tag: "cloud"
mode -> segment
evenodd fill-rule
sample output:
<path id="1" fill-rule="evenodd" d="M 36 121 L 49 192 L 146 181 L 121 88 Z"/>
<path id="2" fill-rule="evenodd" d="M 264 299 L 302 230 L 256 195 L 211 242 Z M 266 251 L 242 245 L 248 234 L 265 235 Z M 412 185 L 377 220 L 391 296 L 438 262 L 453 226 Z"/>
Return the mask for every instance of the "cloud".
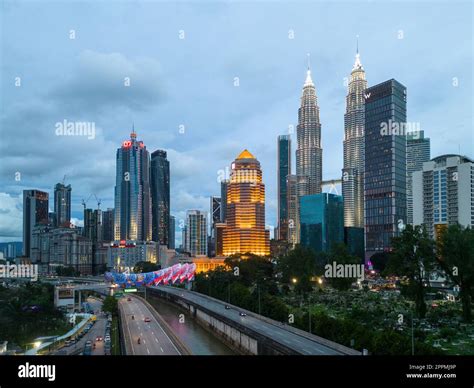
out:
<path id="1" fill-rule="evenodd" d="M 22 195 L 15 196 L 2 192 L 0 194 L 0 241 L 21 240 L 22 236 Z"/>
<path id="2" fill-rule="evenodd" d="M 47 95 L 58 105 L 58 109 L 68 112 L 81 112 L 89 115 L 93 112 L 103 113 L 109 110 L 117 111 L 122 109 L 135 110 L 145 110 L 155 105 L 164 99 L 165 93 L 164 81 L 160 74 L 160 64 L 155 60 L 148 58 L 129 59 L 120 53 L 102 53 L 89 50 L 85 50 L 79 54 L 78 65 L 70 79 L 52 89 Z"/>

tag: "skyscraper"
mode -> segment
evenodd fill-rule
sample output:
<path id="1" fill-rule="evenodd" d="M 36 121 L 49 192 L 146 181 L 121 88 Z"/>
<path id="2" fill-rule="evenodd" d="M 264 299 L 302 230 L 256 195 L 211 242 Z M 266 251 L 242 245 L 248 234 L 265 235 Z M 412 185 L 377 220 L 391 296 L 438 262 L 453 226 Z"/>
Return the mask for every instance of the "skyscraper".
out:
<path id="1" fill-rule="evenodd" d="M 83 235 L 89 239 L 95 244 L 103 240 L 102 213 L 101 209 L 84 209 L 84 222 Z"/>
<path id="2" fill-rule="evenodd" d="M 220 211 L 221 209 L 221 215 L 220 220 L 223 224 L 226 220 L 227 202 L 227 187 L 229 183 L 229 180 L 225 179 L 221 181 L 221 206 Z"/>
<path id="3" fill-rule="evenodd" d="M 70 227 L 71 211 L 71 185 L 67 185 L 67 186 L 62 183 L 58 183 L 55 187 L 54 192 L 54 204 L 55 222 L 54 226 L 59 227 Z"/>
<path id="4" fill-rule="evenodd" d="M 298 111 L 297 139 L 296 162 L 297 188 L 298 199 L 304 195 L 317 194 L 321 192 L 322 172 L 321 126 L 315 86 L 312 80 L 310 67 L 308 63 L 306 79 L 303 88 L 300 107 Z M 296 222 L 297 230 L 299 226 L 299 219 Z M 299 234 L 297 231 L 297 239 L 299 240 Z M 299 209 L 297 215 L 299 216 Z"/>
<path id="5" fill-rule="evenodd" d="M 248 151 L 244 150 L 235 160 L 232 164 L 231 169 L 230 181 L 227 187 L 227 214 L 226 221 L 227 225 L 223 231 L 223 255 L 227 256 L 238 253 L 252 253 L 258 255 L 267 255 L 270 253 L 269 244 L 269 233 L 265 228 L 265 186 L 262 180 L 262 172 L 259 161 Z"/>
<path id="6" fill-rule="evenodd" d="M 186 248 L 185 250 L 193 256 L 207 256 L 207 235 L 207 214 L 198 210 L 187 210 L 186 233 Z"/>
<path id="7" fill-rule="evenodd" d="M 169 231 L 169 235 L 168 248 L 171 249 L 175 249 L 175 217 L 171 215 L 170 216 Z"/>
<path id="8" fill-rule="evenodd" d="M 221 212 L 221 198 L 219 197 L 211 196 L 210 199 L 210 204 L 211 224 L 211 228 L 212 230 L 214 224 L 218 222 L 220 222 Z"/>
<path id="9" fill-rule="evenodd" d="M 299 230 L 299 225 L 297 224 L 298 214 L 298 206 L 297 183 L 297 179 L 296 175 L 289 175 L 286 182 L 287 188 L 287 199 L 288 203 L 287 207 L 288 211 L 288 241 L 291 247 L 293 247 L 297 244 L 298 240 Z"/>
<path id="10" fill-rule="evenodd" d="M 49 214 L 48 210 L 49 206 L 49 197 L 48 193 L 38 190 L 24 190 L 23 193 L 23 255 L 31 258 L 32 238 L 33 230 L 36 225 L 48 225 Z"/>
<path id="11" fill-rule="evenodd" d="M 322 170 L 321 127 L 315 87 L 311 77 L 311 71 L 308 65 L 307 76 L 303 88 L 300 107 L 298 111 L 297 140 L 296 163 L 298 182 L 298 196 L 321 193 Z"/>
<path id="12" fill-rule="evenodd" d="M 160 150 L 156 150 L 151 155 L 151 187 L 152 209 L 152 240 L 161 243 L 159 244 L 169 246 L 170 208 L 170 165 L 168 160 L 166 151 Z"/>
<path id="13" fill-rule="evenodd" d="M 137 141 L 135 130 L 130 134 L 130 139 L 123 142 L 121 147 L 117 150 L 116 159 L 115 213 L 115 240 L 130 240 L 147 241 L 151 240 L 152 235 L 150 186 L 149 175 L 150 168 L 149 153 L 142 141 Z"/>
<path id="14" fill-rule="evenodd" d="M 103 231 L 102 236 L 103 241 L 109 242 L 114 241 L 114 209 L 109 208 L 106 210 L 102 211 L 102 227 Z"/>
<path id="15" fill-rule="evenodd" d="M 459 224 L 465 227 L 474 227 L 474 161 L 464 156 L 450 154 L 438 156 L 430 161 L 423 163 L 422 170 L 413 172 L 412 180 L 413 184 L 413 224 L 418 225 L 424 225 L 431 238 L 439 238 L 439 232 L 449 225 Z"/>
<path id="16" fill-rule="evenodd" d="M 365 76 L 365 71 L 361 64 L 358 48 L 348 85 L 348 92 L 346 98 L 346 112 L 344 116 L 344 139 L 343 143 L 344 153 L 344 160 L 342 172 L 342 191 L 344 203 L 344 225 L 347 227 L 356 227 L 363 228 L 364 224 L 364 191 L 363 187 L 364 171 L 364 135 L 365 113 L 365 101 L 364 92 L 367 87 L 367 82 Z"/>
<path id="17" fill-rule="evenodd" d="M 208 248 L 208 253 L 209 257 L 214 257 L 216 249 L 216 233 L 215 224 L 220 223 L 221 213 L 221 198 L 219 197 L 211 196 L 210 199 L 210 213 L 209 211 L 210 218 L 209 222 L 210 228 Z"/>
<path id="18" fill-rule="evenodd" d="M 312 248 L 316 252 L 326 252 L 330 250 L 334 244 L 344 242 L 343 209 L 343 201 L 342 196 L 325 193 L 311 195 L 300 197 L 301 225 L 301 245 Z"/>
<path id="19" fill-rule="evenodd" d="M 406 88 L 396 80 L 393 79 L 366 89 L 365 114 L 365 178 L 364 182 L 365 214 L 365 239 L 366 261 L 375 253 L 391 250 L 391 238 L 398 235 L 406 222 L 406 137 L 400 129 L 406 127 Z"/>
<path id="20" fill-rule="evenodd" d="M 277 179 L 278 201 L 278 235 L 274 237 L 279 240 L 288 240 L 288 207 L 287 184 L 287 178 L 291 173 L 291 139 L 289 135 L 282 135 L 278 137 L 278 175 Z"/>
<path id="21" fill-rule="evenodd" d="M 422 170 L 424 162 L 428 162 L 430 159 L 430 139 L 424 137 L 424 132 L 422 130 L 407 134 L 407 224 L 413 224 L 413 197 L 412 176 L 414 172 Z"/>

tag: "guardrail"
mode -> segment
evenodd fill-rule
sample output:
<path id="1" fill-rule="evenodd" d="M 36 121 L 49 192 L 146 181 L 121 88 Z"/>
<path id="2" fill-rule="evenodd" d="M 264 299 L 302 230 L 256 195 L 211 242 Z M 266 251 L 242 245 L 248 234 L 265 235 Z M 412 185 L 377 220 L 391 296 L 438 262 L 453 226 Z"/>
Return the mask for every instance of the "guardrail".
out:
<path id="1" fill-rule="evenodd" d="M 166 292 L 168 289 L 170 294 L 189 303 L 196 303 L 184 297 L 186 293 L 193 294 L 202 298 L 211 300 L 220 304 L 223 306 L 227 305 L 233 308 L 246 313 L 247 315 L 271 325 L 314 342 L 335 350 L 345 355 L 361 355 L 362 353 L 356 350 L 324 338 L 304 331 L 286 324 L 244 309 L 238 306 L 232 305 L 216 298 L 193 291 L 181 289 L 169 286 L 162 286 L 156 287 L 153 288 Z M 207 310 L 204 306 L 200 307 Z"/>

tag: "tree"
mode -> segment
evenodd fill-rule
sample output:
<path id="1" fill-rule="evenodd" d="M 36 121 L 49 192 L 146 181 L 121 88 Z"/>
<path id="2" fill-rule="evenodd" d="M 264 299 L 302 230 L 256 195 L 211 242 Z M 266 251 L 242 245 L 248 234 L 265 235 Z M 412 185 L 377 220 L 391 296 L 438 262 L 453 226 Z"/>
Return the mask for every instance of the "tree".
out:
<path id="1" fill-rule="evenodd" d="M 386 252 L 378 252 L 380 253 L 375 253 L 370 259 L 371 262 L 374 270 L 381 272 L 383 272 L 385 269 L 390 258 L 390 255 Z"/>
<path id="2" fill-rule="evenodd" d="M 134 273 L 143 273 L 156 271 L 160 269 L 161 269 L 161 265 L 155 263 L 144 261 L 140 261 L 135 264 L 134 269 L 133 268 Z"/>
<path id="3" fill-rule="evenodd" d="M 104 300 L 102 310 L 106 312 L 108 312 L 114 315 L 116 315 L 118 312 L 118 302 L 116 298 L 112 296 L 107 296 Z"/>
<path id="4" fill-rule="evenodd" d="M 332 265 L 332 262 L 345 265 L 348 264 L 352 264 L 361 265 L 361 259 L 357 257 L 350 254 L 345 244 L 341 243 L 337 244 L 334 244 L 330 251 L 328 256 L 328 260 L 327 264 Z M 336 289 L 342 291 L 346 290 L 350 288 L 353 282 L 357 280 L 356 278 L 347 278 L 331 277 L 333 278 L 328 278 L 329 284 Z"/>
<path id="5" fill-rule="evenodd" d="M 282 283 L 293 284 L 293 280 L 294 278 L 295 291 L 303 294 L 312 291 L 311 277 L 312 277 L 316 274 L 317 262 L 317 257 L 311 249 L 298 245 L 286 255 L 280 257 L 277 262 L 277 270 L 281 275 L 281 279 Z"/>
<path id="6" fill-rule="evenodd" d="M 265 283 L 271 279 L 273 274 L 273 265 L 269 258 L 250 254 L 246 254 L 242 255 L 238 254 L 226 258 L 225 263 L 231 270 L 231 274 L 235 270 L 233 269 L 238 268 L 238 276 L 232 275 L 245 285 L 247 286 L 251 286 L 256 283 L 261 284 Z"/>
<path id="7" fill-rule="evenodd" d="M 460 295 L 464 320 L 468 322 L 472 321 L 471 303 L 474 290 L 474 230 L 469 228 L 464 228 L 459 225 L 452 225 L 443 231 L 440 237 L 438 247 L 438 262 L 440 266 L 454 283 L 460 287 Z"/>
<path id="8" fill-rule="evenodd" d="M 415 303 L 416 311 L 419 317 L 423 318 L 426 314 L 425 291 L 425 283 L 429 283 L 428 276 L 435 266 L 434 243 L 428 236 L 425 229 L 420 226 L 407 225 L 405 229 L 400 236 L 392 238 L 392 244 L 393 250 L 390 257 L 385 273 L 393 274 L 408 278 L 408 290 Z"/>

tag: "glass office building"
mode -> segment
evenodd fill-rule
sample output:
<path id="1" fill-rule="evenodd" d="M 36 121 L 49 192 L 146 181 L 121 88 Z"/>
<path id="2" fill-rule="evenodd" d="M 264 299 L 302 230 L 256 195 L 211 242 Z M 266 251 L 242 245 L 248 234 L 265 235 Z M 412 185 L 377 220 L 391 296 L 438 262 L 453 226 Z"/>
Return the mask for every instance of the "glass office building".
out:
<path id="1" fill-rule="evenodd" d="M 291 139 L 289 135 L 282 135 L 278 137 L 278 179 L 277 183 L 278 197 L 278 233 L 276 237 L 279 240 L 283 240 L 288 241 L 288 206 L 287 183 L 287 178 L 291 173 Z"/>
<path id="2" fill-rule="evenodd" d="M 150 241 L 152 237 L 152 218 L 151 205 L 149 152 L 142 141 L 137 141 L 137 137 L 135 131 L 130 134 L 130 139 L 123 142 L 121 147 L 117 149 L 116 160 L 115 212 L 114 218 L 115 228 L 115 240 L 129 240 Z"/>
<path id="3" fill-rule="evenodd" d="M 166 151 L 162 150 L 156 150 L 151 155 L 151 188 L 152 210 L 152 237 L 153 241 L 157 242 L 161 245 L 165 245 L 169 247 L 170 210 L 170 165 L 168 160 Z"/>
<path id="4" fill-rule="evenodd" d="M 54 223 L 56 227 L 63 227 L 70 228 L 71 211 L 71 185 L 67 185 L 67 186 L 62 183 L 55 184 L 54 195 L 54 203 L 55 223 Z"/>
<path id="5" fill-rule="evenodd" d="M 316 252 L 329 251 L 334 244 L 344 242 L 344 224 L 343 201 L 342 196 L 328 193 L 317 194 L 300 197 L 300 234 L 301 232 L 300 241 L 301 245 L 312 248 Z"/>
<path id="6" fill-rule="evenodd" d="M 365 173 L 364 188 L 365 210 L 365 260 L 369 260 L 373 254 L 391 250 L 391 239 L 399 234 L 406 222 L 406 183 L 407 179 L 406 156 L 406 136 L 404 130 L 406 126 L 406 87 L 392 79 L 375 86 L 366 89 L 365 116 Z"/>

